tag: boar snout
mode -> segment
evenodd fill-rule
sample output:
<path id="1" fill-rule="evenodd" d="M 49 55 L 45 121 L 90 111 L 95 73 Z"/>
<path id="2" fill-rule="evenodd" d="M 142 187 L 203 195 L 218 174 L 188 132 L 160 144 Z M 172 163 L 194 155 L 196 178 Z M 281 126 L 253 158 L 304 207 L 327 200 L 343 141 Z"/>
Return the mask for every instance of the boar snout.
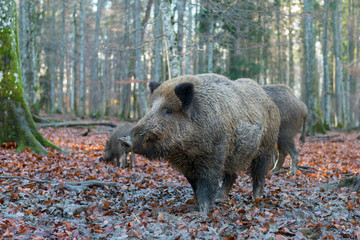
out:
<path id="1" fill-rule="evenodd" d="M 129 136 L 124 136 L 126 137 L 121 137 L 118 139 L 120 142 L 120 143 L 124 148 L 125 149 L 129 149 L 129 151 L 132 151 L 133 147 L 131 141 L 131 137 Z"/>

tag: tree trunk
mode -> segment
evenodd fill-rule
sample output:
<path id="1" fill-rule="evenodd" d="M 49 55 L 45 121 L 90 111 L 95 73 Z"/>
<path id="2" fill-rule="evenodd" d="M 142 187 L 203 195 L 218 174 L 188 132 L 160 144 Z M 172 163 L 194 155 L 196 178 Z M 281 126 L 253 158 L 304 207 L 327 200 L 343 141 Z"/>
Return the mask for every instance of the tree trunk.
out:
<path id="1" fill-rule="evenodd" d="M 154 5 L 154 12 L 155 20 L 154 29 L 153 27 L 155 41 L 154 52 L 154 79 L 156 82 L 160 82 L 162 77 L 162 71 L 161 73 L 162 65 L 162 57 L 161 53 L 162 51 L 162 47 L 161 43 L 162 41 L 160 37 L 162 33 L 162 21 L 160 11 L 160 1 L 162 0 L 155 0 Z"/>
<path id="2" fill-rule="evenodd" d="M 70 108 L 73 115 L 77 115 L 76 110 L 76 101 L 75 103 L 76 95 L 76 60 L 75 62 L 76 54 L 76 50 L 78 47 L 76 44 L 76 0 L 72 0 L 72 15 L 71 13 L 72 21 L 72 45 L 71 66 L 71 87 L 70 92 L 71 90 L 70 97 Z"/>
<path id="3" fill-rule="evenodd" d="M 315 51 L 314 16 L 314 0 L 304 0 L 304 17 L 305 39 L 305 85 L 306 89 L 305 94 L 305 98 L 306 104 L 308 108 L 308 119 L 307 117 L 308 125 L 308 131 L 311 135 L 319 131 L 324 131 L 323 126 L 321 120 L 320 111 L 318 108 L 318 81 L 316 77 L 316 64 Z"/>
<path id="4" fill-rule="evenodd" d="M 98 63 L 98 48 L 99 42 L 100 26 L 100 22 L 101 14 L 102 10 L 103 0 L 97 0 L 97 7 L 95 23 L 94 39 L 93 54 L 92 74 L 91 75 L 91 92 L 90 90 L 91 97 L 90 104 L 91 108 L 90 113 L 91 115 L 95 115 L 99 114 L 99 93 L 98 89 L 100 84 L 99 84 Z"/>
<path id="5" fill-rule="evenodd" d="M 56 101 L 56 94 L 55 90 L 56 84 L 56 58 L 57 52 L 55 47 L 56 45 L 56 16 L 55 18 L 56 12 L 56 7 L 55 2 L 52 2 L 52 15 L 51 19 L 52 35 L 52 40 L 50 44 L 49 43 L 52 52 L 51 54 L 50 65 L 51 85 L 51 112 L 55 112 L 56 111 L 56 107 L 55 103 Z"/>
<path id="6" fill-rule="evenodd" d="M 188 6 L 188 19 L 187 28 L 188 32 L 187 39 L 186 47 L 185 62 L 185 74 L 189 74 L 194 73 L 190 70 L 192 69 L 191 64 L 191 56 L 194 54 L 189 54 L 196 52 L 192 50 L 192 33 L 193 23 L 192 25 L 193 20 L 192 15 L 193 15 L 192 10 L 192 4 L 190 1 L 187 6 Z"/>
<path id="7" fill-rule="evenodd" d="M 278 64 L 277 62 L 278 67 L 278 71 L 277 82 L 280 83 L 284 83 L 283 78 L 282 60 L 281 53 L 281 39 L 280 20 L 280 4 L 281 6 L 280 0 L 276 0 L 276 20 L 277 38 L 278 56 Z"/>
<path id="8" fill-rule="evenodd" d="M 125 27 L 124 37 L 124 41 L 122 45 L 123 46 L 123 50 L 121 53 L 120 66 L 121 64 L 121 80 L 128 81 L 129 79 L 129 72 L 130 62 L 132 62 L 129 51 L 130 45 L 130 41 L 129 37 L 130 33 L 130 21 L 131 23 L 130 5 L 129 0 L 125 0 L 125 5 L 126 19 L 124 29 Z M 131 104 L 131 83 L 125 84 L 120 85 L 121 89 L 120 102 L 120 120 L 130 120 Z"/>
<path id="9" fill-rule="evenodd" d="M 295 85 L 294 72 L 294 64 L 293 47 L 293 35 L 292 30 L 293 32 L 292 24 L 293 26 L 292 16 L 292 12 L 291 8 L 292 2 L 291 0 L 288 1 L 289 15 L 289 62 L 288 85 L 292 88 L 290 89 L 294 89 Z"/>
<path id="10" fill-rule="evenodd" d="M 31 112 L 38 113 L 38 108 L 37 89 L 39 88 L 37 76 L 37 57 L 35 48 L 36 44 L 35 17 L 35 2 L 31 3 L 31 0 L 20 0 L 20 18 L 19 39 L 21 58 L 22 79 L 23 83 L 25 99 L 31 111 Z"/>
<path id="11" fill-rule="evenodd" d="M 336 117 L 337 127 L 344 127 L 345 122 L 344 121 L 344 113 L 343 102 L 344 98 L 343 83 L 343 76 L 342 53 L 342 45 L 341 22 L 341 8 L 342 0 L 334 0 L 335 10 L 334 8 L 333 14 L 334 46 L 335 70 L 335 94 L 336 102 L 335 100 L 336 112 Z"/>
<path id="12" fill-rule="evenodd" d="M 209 22 L 209 30 L 207 44 L 207 73 L 212 73 L 213 71 L 213 56 L 214 34 L 214 25 L 215 23 L 213 22 L 214 20 L 213 14 L 210 13 L 209 16 L 210 17 Z"/>
<path id="13" fill-rule="evenodd" d="M 38 130 L 33 120 L 24 98 L 23 89 L 21 78 L 20 59 L 18 42 L 16 5 L 14 0 L 0 0 L 0 10 L 2 16 L 0 19 L 0 37 L 1 41 L 0 64 L 0 110 L 2 114 L 0 114 L 0 145 L 4 142 L 17 142 L 17 151 L 22 151 L 25 147 L 29 147 L 34 153 L 45 155 L 47 151 L 44 146 L 59 148 L 45 139 Z"/>
<path id="14" fill-rule="evenodd" d="M 177 5 L 178 19 L 177 24 L 178 28 L 177 37 L 178 48 L 180 67 L 180 71 L 181 75 L 184 74 L 183 60 L 184 38 L 184 13 L 185 9 L 186 1 L 182 0 L 177 0 Z"/>
<path id="15" fill-rule="evenodd" d="M 330 96 L 331 98 L 330 85 L 329 69 L 328 52 L 328 41 L 327 37 L 328 19 L 328 13 L 329 5 L 328 0 L 325 0 L 324 3 L 323 25 L 322 46 L 324 75 L 323 84 L 323 89 L 324 111 L 324 127 L 328 129 L 329 129 L 330 125 L 330 107 L 331 101 Z"/>
<path id="16" fill-rule="evenodd" d="M 80 7 L 79 28 L 79 33 L 80 37 L 79 50 L 79 115 L 80 117 L 84 117 L 86 113 L 85 110 L 85 77 L 84 56 L 84 45 L 85 41 L 84 30 L 84 24 L 85 16 L 84 1 L 86 0 L 80 0 Z"/>
<path id="17" fill-rule="evenodd" d="M 64 76 L 64 72 L 65 52 L 65 15 L 66 9 L 65 0 L 62 0 L 62 6 L 61 25 L 61 32 L 60 37 L 61 35 L 60 46 L 60 57 L 59 61 L 60 73 L 59 79 L 58 94 L 58 98 L 57 111 L 61 113 L 63 113 L 64 109 L 63 108 L 63 97 L 64 93 L 63 92 Z"/>
<path id="18" fill-rule="evenodd" d="M 139 83 L 139 89 L 138 87 L 139 92 L 140 108 L 139 117 L 143 117 L 147 112 L 146 86 L 143 82 L 145 81 L 144 76 L 143 67 L 144 69 L 142 58 L 143 53 L 141 45 L 142 45 L 141 38 L 143 27 L 140 23 L 140 0 L 135 0 L 134 16 L 135 18 L 135 31 L 136 29 L 135 36 L 136 68 L 136 78 L 137 80 L 142 82 L 143 83 Z"/>
<path id="19" fill-rule="evenodd" d="M 171 5 L 169 0 L 162 0 L 160 6 L 163 25 L 163 32 L 165 36 L 165 44 L 166 50 L 167 62 L 169 73 L 169 79 L 176 77 L 180 75 L 180 64 L 178 56 L 177 46 L 176 45 L 174 27 L 171 21 L 172 14 Z"/>

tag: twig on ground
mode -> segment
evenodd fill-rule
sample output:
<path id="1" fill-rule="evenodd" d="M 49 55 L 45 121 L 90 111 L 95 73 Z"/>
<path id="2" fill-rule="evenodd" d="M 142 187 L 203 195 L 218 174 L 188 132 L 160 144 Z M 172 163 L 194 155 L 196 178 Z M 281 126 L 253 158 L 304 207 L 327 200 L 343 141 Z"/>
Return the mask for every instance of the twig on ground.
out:
<path id="1" fill-rule="evenodd" d="M 29 177 L 18 176 L 4 175 L 0 175 L 0 179 L 21 179 L 31 181 L 42 184 L 43 183 L 47 183 L 53 185 L 53 187 L 58 187 L 63 188 L 69 191 L 81 192 L 87 188 L 94 187 L 105 187 L 105 186 L 109 187 L 113 187 L 119 185 L 119 183 L 115 182 L 105 182 L 96 180 L 92 180 L 81 182 L 73 182 L 59 183 L 46 180 L 27 178 Z"/>

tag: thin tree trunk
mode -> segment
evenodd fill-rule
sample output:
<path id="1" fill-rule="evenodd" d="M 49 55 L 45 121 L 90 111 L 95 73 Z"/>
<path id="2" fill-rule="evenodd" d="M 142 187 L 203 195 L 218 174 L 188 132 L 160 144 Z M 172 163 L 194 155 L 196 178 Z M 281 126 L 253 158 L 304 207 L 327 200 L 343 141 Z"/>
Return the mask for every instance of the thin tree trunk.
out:
<path id="1" fill-rule="evenodd" d="M 315 26 L 314 15 L 314 0 L 304 0 L 304 17 L 305 39 L 305 76 L 306 96 L 305 98 L 308 109 L 308 124 L 309 128 L 308 130 L 310 134 L 314 134 L 317 131 L 323 131 L 320 114 L 318 107 L 318 83 L 316 78 L 315 41 L 315 35 L 314 30 Z"/>
<path id="2" fill-rule="evenodd" d="M 209 32 L 207 44 L 207 71 L 208 73 L 212 73 L 213 71 L 213 53 L 214 33 L 214 18 L 212 14 L 210 14 L 210 18 L 209 23 L 210 24 L 209 28 Z"/>
<path id="3" fill-rule="evenodd" d="M 130 62 L 132 61 L 129 55 L 130 41 L 129 37 L 130 33 L 130 24 L 131 20 L 130 7 L 129 0 L 125 0 L 125 5 L 126 19 L 124 29 L 125 27 L 124 37 L 123 50 L 121 54 L 120 64 L 121 66 L 121 80 L 129 80 L 129 76 L 128 78 L 129 72 Z M 120 107 L 120 119 L 126 120 L 130 120 L 131 104 L 131 84 L 121 84 Z"/>
<path id="4" fill-rule="evenodd" d="M 1 42 L 0 65 L 0 110 L 2 114 L 0 114 L 0 145 L 4 142 L 17 142 L 17 151 L 22 151 L 25 147 L 29 147 L 34 152 L 45 156 L 47 153 L 45 146 L 49 146 L 58 149 L 60 149 L 45 139 L 38 130 L 33 120 L 25 100 L 24 96 L 21 76 L 19 47 L 18 42 L 17 21 L 17 17 L 15 0 L 7 0 L 0 3 L 0 11 L 2 15 L 0 19 L 0 36 Z"/>
<path id="5" fill-rule="evenodd" d="M 79 115 L 80 117 L 84 117 L 86 113 L 85 112 L 85 77 L 84 56 L 84 39 L 85 41 L 84 28 L 85 15 L 84 2 L 86 0 L 80 0 L 80 6 L 79 33 L 80 37 L 79 50 Z"/>
<path id="6" fill-rule="evenodd" d="M 76 61 L 75 63 L 77 45 L 76 44 L 76 0 L 72 0 L 72 15 L 71 13 L 72 19 L 72 47 L 71 66 L 71 87 L 70 92 L 71 90 L 70 97 L 70 108 L 73 115 L 76 115 L 76 101 L 75 103 L 76 95 Z"/>
<path id="7" fill-rule="evenodd" d="M 37 77 L 37 57 L 35 49 L 36 43 L 35 15 L 35 8 L 36 2 L 30 2 L 30 0 L 20 0 L 20 17 L 21 21 L 18 22 L 22 24 L 20 24 L 19 33 L 21 60 L 22 77 L 24 90 L 25 99 L 29 107 L 32 112 L 36 113 L 38 112 L 37 101 L 37 90 L 39 87 Z"/>
<path id="8" fill-rule="evenodd" d="M 280 4 L 281 6 L 280 0 L 276 0 L 276 20 L 277 38 L 278 56 L 278 71 L 277 82 L 282 83 L 284 83 L 283 78 L 282 60 L 281 51 L 281 39 L 280 20 Z"/>
<path id="9" fill-rule="evenodd" d="M 192 5 L 191 1 L 190 1 L 187 6 L 188 6 L 188 12 L 187 19 L 188 17 L 187 30 L 188 30 L 186 46 L 185 65 L 185 74 L 190 74 L 192 73 L 191 69 L 191 57 L 192 55 L 194 52 L 192 48 L 192 33 L 193 23 L 192 25 L 193 20 Z M 192 54 L 190 54 L 191 52 Z"/>
<path id="10" fill-rule="evenodd" d="M 99 93 L 98 88 L 100 84 L 99 84 L 98 63 L 98 54 L 100 27 L 100 22 L 101 14 L 102 10 L 103 0 L 98 0 L 97 3 L 97 7 L 95 23 L 94 39 L 93 54 L 92 74 L 91 75 L 91 100 L 90 104 L 91 108 L 91 115 L 95 115 L 99 114 L 100 109 L 99 108 Z"/>
<path id="11" fill-rule="evenodd" d="M 180 70 L 181 74 L 184 74 L 183 59 L 184 41 L 184 13 L 185 9 L 186 1 L 182 0 L 177 0 L 177 4 L 178 20 L 178 24 L 177 22 L 178 28 L 177 37 L 178 49 L 180 66 Z"/>
<path id="12" fill-rule="evenodd" d="M 142 27 L 140 23 L 140 0 L 135 0 L 134 16 L 135 18 L 135 45 L 136 51 L 135 49 L 136 55 L 136 79 L 139 81 L 143 82 L 145 81 L 144 77 L 142 57 L 143 53 L 141 45 L 142 44 L 141 39 L 142 31 L 143 31 Z M 147 108 L 146 89 L 146 85 L 143 83 L 139 83 L 139 89 L 138 87 L 139 92 L 140 108 L 139 117 L 140 117 L 144 116 L 147 112 Z"/>
<path id="13" fill-rule="evenodd" d="M 333 32 L 334 40 L 334 46 L 335 68 L 335 95 L 336 99 L 335 103 L 336 107 L 336 121 L 338 127 L 344 127 L 345 122 L 344 121 L 344 114 L 343 101 L 344 97 L 343 86 L 343 76 L 342 53 L 342 44 L 341 21 L 341 8 L 342 0 L 334 0 L 335 8 L 333 12 L 333 24 L 334 34 Z"/>
<path id="14" fill-rule="evenodd" d="M 169 73 L 169 79 L 179 76 L 181 72 L 180 71 L 180 62 L 178 57 L 178 53 L 176 44 L 175 37 L 174 27 L 171 21 L 171 17 L 172 13 L 170 1 L 168 0 L 162 0 L 160 6 L 163 25 L 163 31 L 165 38 L 165 44 L 167 52 L 167 58 Z"/>
<path id="15" fill-rule="evenodd" d="M 162 47 L 161 43 L 162 41 L 160 37 L 162 33 L 162 22 L 160 10 L 160 1 L 162 0 L 155 0 L 154 5 L 154 14 L 155 20 L 154 29 L 153 27 L 155 41 L 154 52 L 154 79 L 156 82 L 160 82 L 162 76 L 161 72 L 162 66 L 162 57 L 161 53 L 162 51 Z"/>
<path id="16" fill-rule="evenodd" d="M 288 1 L 289 15 L 289 55 L 289 64 L 288 83 L 291 88 L 294 89 L 295 85 L 294 72 L 294 64 L 293 47 L 293 35 L 292 30 L 293 32 L 292 23 L 293 25 L 292 16 L 292 10 L 291 5 L 292 7 L 292 1 L 290 0 Z"/>
<path id="17" fill-rule="evenodd" d="M 50 45 L 52 50 L 51 57 L 50 69 L 51 81 L 51 112 L 55 112 L 56 110 L 55 105 L 56 97 L 55 92 L 56 78 L 56 57 L 57 52 L 55 48 L 56 42 L 56 20 L 55 16 L 56 12 L 56 7 L 54 2 L 52 2 L 52 16 L 51 20 L 52 24 L 52 41 Z"/>
<path id="18" fill-rule="evenodd" d="M 64 94 L 63 92 L 64 76 L 64 72 L 65 52 L 65 15 L 66 9 L 65 0 L 62 0 L 62 6 L 61 25 L 61 34 L 60 39 L 61 37 L 60 44 L 60 57 L 59 61 L 60 67 L 59 85 L 58 90 L 58 101 L 57 108 L 58 112 L 62 113 L 64 109 L 63 108 L 63 98 Z"/>
<path id="19" fill-rule="evenodd" d="M 324 124 L 325 128 L 329 128 L 330 126 L 330 107 L 331 101 L 330 96 L 331 98 L 330 81 L 329 71 L 328 50 L 328 41 L 327 37 L 328 19 L 328 13 L 329 5 L 328 0 L 325 0 L 324 3 L 323 25 L 322 45 L 324 76 L 323 82 L 324 110 Z"/>

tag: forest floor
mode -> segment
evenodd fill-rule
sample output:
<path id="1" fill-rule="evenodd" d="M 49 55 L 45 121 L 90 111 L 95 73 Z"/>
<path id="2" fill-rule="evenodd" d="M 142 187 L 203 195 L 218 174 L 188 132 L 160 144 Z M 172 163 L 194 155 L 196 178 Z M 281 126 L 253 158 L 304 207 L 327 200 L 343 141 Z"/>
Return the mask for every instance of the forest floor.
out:
<path id="1" fill-rule="evenodd" d="M 175 171 L 164 161 L 150 161 L 140 156 L 135 155 L 135 167 L 131 169 L 121 169 L 110 163 L 99 162 L 99 158 L 103 155 L 105 141 L 109 135 L 111 128 L 99 127 L 91 130 L 88 136 L 80 136 L 88 129 L 84 128 L 42 128 L 41 133 L 48 139 L 67 151 L 66 155 L 50 148 L 47 156 L 39 156 L 27 150 L 21 153 L 16 153 L 14 143 L 3 144 L 0 148 L 0 239 L 173 239 L 356 239 L 360 239 L 360 193 L 347 188 L 331 189 L 327 184 L 352 176 L 358 176 L 360 172 L 360 146 L 359 133 L 329 132 L 330 137 L 308 137 L 306 143 L 299 147 L 299 165 L 307 167 L 299 170 L 297 176 L 289 176 L 286 172 L 278 174 L 268 174 L 265 185 L 264 196 L 260 201 L 252 201 L 251 179 L 246 172 L 241 172 L 226 202 L 216 204 L 213 211 L 208 214 L 199 214 L 190 185 L 182 175 Z M 289 157 L 284 164 L 289 166 Z"/>

